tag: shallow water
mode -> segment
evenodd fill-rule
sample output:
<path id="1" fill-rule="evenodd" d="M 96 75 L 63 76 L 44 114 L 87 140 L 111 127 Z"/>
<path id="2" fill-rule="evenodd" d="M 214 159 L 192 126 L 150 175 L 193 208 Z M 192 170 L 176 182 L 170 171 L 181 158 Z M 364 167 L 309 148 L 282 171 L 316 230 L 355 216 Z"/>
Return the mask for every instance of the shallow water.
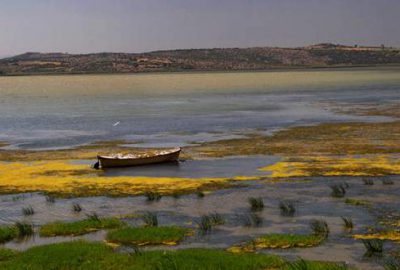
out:
<path id="1" fill-rule="evenodd" d="M 321 106 L 319 102 L 338 101 L 353 103 L 366 102 L 382 102 L 400 99 L 400 69 L 356 69 L 271 72 L 219 73 L 194 73 L 125 75 L 30 76 L 26 77 L 0 77 L 0 140 L 10 142 L 15 147 L 40 149 L 47 148 L 68 147 L 98 140 L 120 139 L 133 140 L 148 146 L 171 146 L 182 145 L 195 141 L 212 140 L 245 132 L 270 131 L 289 126 L 334 121 L 375 120 L 371 118 L 339 115 L 327 110 L 326 106 Z"/>
<path id="2" fill-rule="evenodd" d="M 57 199 L 54 204 L 46 202 L 45 197 L 39 194 L 25 194 L 23 198 L 15 199 L 12 195 L 0 196 L 1 224 L 10 224 L 18 220 L 32 222 L 37 226 L 55 220 L 71 221 L 85 218 L 85 214 L 95 212 L 103 216 L 109 216 L 139 214 L 145 211 L 152 211 L 158 214 L 160 225 L 179 225 L 196 229 L 196 224 L 202 215 L 217 212 L 223 215 L 228 223 L 219 227 L 209 235 L 188 237 L 181 245 L 171 248 L 205 247 L 213 247 L 224 248 L 246 241 L 266 233 L 310 233 L 309 222 L 313 219 L 323 219 L 327 221 L 331 232 L 327 241 L 321 246 L 312 248 L 268 251 L 284 255 L 289 258 L 300 256 L 309 259 L 324 260 L 345 261 L 358 266 L 362 269 L 378 269 L 374 258 L 368 259 L 363 257 L 365 249 L 361 242 L 352 239 L 343 229 L 343 223 L 340 216 L 347 216 L 353 219 L 355 226 L 353 233 L 366 233 L 366 227 L 376 224 L 376 215 L 365 207 L 347 205 L 340 199 L 331 197 L 329 185 L 346 181 L 350 186 L 346 197 L 370 200 L 378 211 L 386 209 L 399 209 L 400 203 L 398 196 L 400 189 L 400 178 L 393 175 L 394 186 L 382 185 L 379 178 L 375 178 L 375 185 L 371 186 L 364 185 L 361 178 L 355 177 L 335 177 L 311 178 L 277 182 L 252 182 L 246 187 L 216 191 L 200 199 L 193 195 L 186 195 L 179 198 L 164 197 L 158 202 L 147 202 L 143 196 L 135 197 L 114 198 L 100 197 L 65 199 Z M 6 247 L 25 249 L 35 245 L 65 241 L 81 238 L 92 240 L 103 240 L 106 232 L 98 232 L 80 237 L 66 237 L 44 238 L 37 236 L 22 242 L 15 241 L 5 244 Z M 266 208 L 259 214 L 263 219 L 263 225 L 259 227 L 243 227 L 241 216 L 250 212 L 247 200 L 250 197 L 262 197 Z M 296 206 L 296 214 L 292 217 L 280 216 L 279 203 L 283 199 L 293 201 Z M 24 217 L 21 212 L 21 207 L 32 205 L 36 212 L 34 216 Z M 83 212 L 78 214 L 74 213 L 71 208 L 73 203 L 79 203 L 83 208 Z M 132 225 L 142 225 L 140 218 L 126 218 L 125 221 Z M 391 243 L 386 243 L 386 248 L 390 248 Z"/>

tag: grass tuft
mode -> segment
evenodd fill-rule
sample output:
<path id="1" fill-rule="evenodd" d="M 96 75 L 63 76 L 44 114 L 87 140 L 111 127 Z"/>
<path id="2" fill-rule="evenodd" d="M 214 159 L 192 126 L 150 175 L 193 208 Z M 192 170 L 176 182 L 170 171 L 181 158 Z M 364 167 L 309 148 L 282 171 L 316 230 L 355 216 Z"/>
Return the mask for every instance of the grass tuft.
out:
<path id="1" fill-rule="evenodd" d="M 145 195 L 147 201 L 150 202 L 157 201 L 161 200 L 162 197 L 161 194 L 154 192 L 146 192 Z"/>
<path id="2" fill-rule="evenodd" d="M 47 195 L 45 196 L 46 202 L 53 204 L 51 203 L 55 203 L 55 197 L 51 195 Z"/>
<path id="3" fill-rule="evenodd" d="M 237 215 L 237 217 L 240 221 L 243 227 L 258 227 L 262 226 L 263 222 L 263 220 L 258 214 L 254 213 L 247 213 L 249 214 L 245 214 Z"/>
<path id="4" fill-rule="evenodd" d="M 344 223 L 344 227 L 348 230 L 352 230 L 354 228 L 354 224 L 352 218 L 348 217 L 343 217 L 343 216 L 341 217 Z"/>
<path id="5" fill-rule="evenodd" d="M 22 208 L 22 212 L 24 216 L 29 216 L 34 215 L 35 212 L 32 206 L 30 206 Z"/>
<path id="6" fill-rule="evenodd" d="M 248 201 L 250 205 L 251 211 L 259 211 L 263 210 L 264 206 L 263 199 L 260 197 L 257 198 L 251 197 L 248 200 Z"/>
<path id="7" fill-rule="evenodd" d="M 205 197 L 205 193 L 201 191 L 197 191 L 197 193 L 196 194 L 198 198 L 204 198 Z"/>
<path id="8" fill-rule="evenodd" d="M 337 198 L 341 198 L 345 196 L 346 192 L 346 186 L 342 184 L 334 184 L 336 185 L 331 185 L 330 187 L 332 191 L 331 192 L 331 196 Z"/>
<path id="9" fill-rule="evenodd" d="M 292 216 L 294 215 L 296 210 L 294 204 L 292 202 L 286 201 L 281 201 L 279 207 L 281 211 L 281 215 L 286 216 Z"/>
<path id="10" fill-rule="evenodd" d="M 142 219 L 145 224 L 145 226 L 150 227 L 157 227 L 158 225 L 158 218 L 156 213 L 151 212 L 147 211 L 149 212 L 145 212 L 142 216 Z"/>
<path id="11" fill-rule="evenodd" d="M 370 257 L 373 255 L 382 255 L 383 251 L 383 240 L 379 239 L 362 239 L 364 245 L 366 249 L 366 251 L 365 256 Z"/>
<path id="12" fill-rule="evenodd" d="M 328 237 L 329 233 L 329 227 L 326 221 L 322 220 L 313 220 L 310 222 L 310 226 L 314 234 L 314 235 L 321 236 L 325 238 Z"/>
<path id="13" fill-rule="evenodd" d="M 374 183 L 373 179 L 367 178 L 363 178 L 362 180 L 365 186 L 366 185 L 374 185 Z"/>
<path id="14" fill-rule="evenodd" d="M 203 215 L 198 223 L 199 233 L 203 235 L 210 233 L 214 227 L 219 225 L 223 225 L 225 222 L 224 218 L 219 214 L 217 213 L 212 213 L 214 214 L 204 215 Z"/>
<path id="15" fill-rule="evenodd" d="M 72 210 L 77 213 L 81 212 L 82 210 L 82 208 L 80 204 L 76 203 L 75 202 L 72 206 Z"/>
<path id="16" fill-rule="evenodd" d="M 385 185 L 394 185 L 394 184 L 393 180 L 387 178 L 383 178 L 385 179 L 382 179 L 382 184 Z"/>
<path id="17" fill-rule="evenodd" d="M 22 222 L 16 222 L 15 225 L 15 227 L 17 231 L 18 237 L 20 237 L 22 238 L 31 236 L 34 233 L 33 224 L 26 223 Z"/>

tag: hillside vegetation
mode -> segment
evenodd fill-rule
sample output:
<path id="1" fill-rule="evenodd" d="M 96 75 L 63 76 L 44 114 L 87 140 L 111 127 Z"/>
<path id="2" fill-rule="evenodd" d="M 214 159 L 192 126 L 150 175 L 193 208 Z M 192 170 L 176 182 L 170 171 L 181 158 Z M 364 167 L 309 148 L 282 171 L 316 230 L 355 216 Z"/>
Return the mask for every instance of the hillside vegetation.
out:
<path id="1" fill-rule="evenodd" d="M 379 65 L 394 64 L 400 64 L 400 50 L 394 48 L 376 47 L 348 46 L 329 44 L 318 44 L 310 46 L 297 48 L 273 48 L 269 47 L 237 48 L 194 49 L 159 51 L 144 53 L 105 53 L 83 54 L 48 53 L 28 53 L 0 60 L 0 75 L 50 74 L 109 73 L 124 73 L 178 71 L 203 71 L 212 70 L 221 71 L 244 70 L 263 70 L 275 68 L 321 67 Z"/>

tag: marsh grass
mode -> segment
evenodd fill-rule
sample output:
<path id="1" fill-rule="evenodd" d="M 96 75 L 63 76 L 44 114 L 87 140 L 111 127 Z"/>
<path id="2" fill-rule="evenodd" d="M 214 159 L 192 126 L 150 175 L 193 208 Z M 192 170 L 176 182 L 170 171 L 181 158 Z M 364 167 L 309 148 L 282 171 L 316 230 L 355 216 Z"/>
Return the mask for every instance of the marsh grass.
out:
<path id="1" fill-rule="evenodd" d="M 199 199 L 200 197 L 200 199 L 205 197 L 205 193 L 201 191 L 197 191 L 196 194 Z"/>
<path id="2" fill-rule="evenodd" d="M 331 190 L 331 196 L 337 198 L 341 198 L 345 196 L 346 192 L 346 186 L 342 184 L 335 184 L 330 186 Z"/>
<path id="3" fill-rule="evenodd" d="M 199 223 L 198 221 L 198 226 L 199 234 L 203 235 L 207 234 L 211 232 L 215 226 L 222 225 L 226 222 L 225 221 L 223 217 L 220 214 L 216 213 L 211 213 L 213 214 L 205 215 L 201 216 Z"/>
<path id="4" fill-rule="evenodd" d="M 160 194 L 156 192 L 147 192 L 143 195 L 145 195 L 147 201 L 149 202 L 160 201 L 162 197 L 161 194 Z"/>
<path id="5" fill-rule="evenodd" d="M 51 204 L 55 203 L 55 197 L 51 195 L 47 195 L 45 196 L 46 202 Z"/>
<path id="6" fill-rule="evenodd" d="M 61 236 L 74 236 L 81 235 L 96 231 L 103 229 L 111 229 L 118 228 L 124 226 L 123 222 L 116 218 L 99 218 L 97 219 L 90 217 L 89 218 L 82 220 L 74 222 L 55 222 L 46 224 L 42 226 L 39 231 L 40 235 L 44 237 Z"/>
<path id="7" fill-rule="evenodd" d="M 1 248 L 0 246 L 0 262 L 3 261 L 9 260 L 10 259 L 14 257 L 18 254 L 16 251 L 9 249 L 5 248 Z"/>
<path id="8" fill-rule="evenodd" d="M 247 213 L 245 214 L 239 214 L 238 213 L 237 218 L 244 227 L 258 227 L 262 226 L 263 222 L 263 220 L 258 214 L 254 213 Z"/>
<path id="9" fill-rule="evenodd" d="M 399 270 L 400 268 L 400 260 L 399 260 L 395 258 L 391 258 L 387 260 L 386 260 L 383 265 L 384 269 L 387 270 Z"/>
<path id="10" fill-rule="evenodd" d="M 150 212 L 149 211 L 144 213 L 143 213 L 142 217 L 143 223 L 144 221 L 145 226 L 150 227 L 157 227 L 158 225 L 158 218 L 156 213 Z"/>
<path id="11" fill-rule="evenodd" d="M 311 230 L 313 231 L 314 235 L 324 237 L 324 238 L 328 237 L 330 231 L 327 222 L 323 220 L 312 220 L 310 223 Z"/>
<path id="12" fill-rule="evenodd" d="M 296 209 L 293 202 L 287 201 L 282 201 L 279 206 L 281 213 L 282 216 L 294 216 Z"/>
<path id="13" fill-rule="evenodd" d="M 366 185 L 374 185 L 374 183 L 373 179 L 367 178 L 362 178 L 362 180 L 365 186 Z"/>
<path id="14" fill-rule="evenodd" d="M 264 207 L 263 199 L 260 197 L 254 198 L 256 197 L 251 197 L 248 199 L 248 203 L 249 201 L 251 211 L 262 211 Z"/>
<path id="15" fill-rule="evenodd" d="M 387 178 L 383 178 L 385 179 L 382 179 L 382 184 L 385 185 L 394 185 L 394 184 L 393 180 Z"/>
<path id="16" fill-rule="evenodd" d="M 190 231 L 189 229 L 178 227 L 177 226 L 165 227 L 159 226 L 161 227 L 126 227 L 110 231 L 108 233 L 106 238 L 108 242 L 126 245 L 140 246 L 145 245 L 158 245 L 163 244 L 170 245 L 174 245 L 181 241 Z"/>
<path id="17" fill-rule="evenodd" d="M 25 238 L 30 236 L 33 235 L 34 230 L 33 229 L 33 225 L 28 223 L 18 222 L 17 222 L 12 226 L 10 226 L 0 227 L 0 243 L 4 243 L 14 239 L 17 238 Z"/>
<path id="18" fill-rule="evenodd" d="M 97 213 L 95 212 L 94 212 L 90 214 L 86 214 L 88 220 L 90 221 L 97 222 L 101 222 L 101 220 Z"/>
<path id="19" fill-rule="evenodd" d="M 383 252 L 383 240 L 379 239 L 362 239 L 362 241 L 366 249 L 366 251 L 365 256 L 370 257 L 374 255 L 376 255 L 381 256 Z"/>
<path id="20" fill-rule="evenodd" d="M 345 229 L 350 230 L 350 231 L 354 228 L 354 224 L 352 218 L 348 217 L 343 217 L 342 215 L 341 219 L 343 220 Z"/>
<path id="21" fill-rule="evenodd" d="M 238 270 L 249 269 L 253 270 L 280 269 L 284 268 L 285 262 L 282 258 L 276 255 L 247 253 L 245 254 L 234 254 L 226 251 L 215 249 L 202 249 L 164 250 L 143 251 L 141 254 L 115 253 L 112 248 L 102 243 L 92 243 L 81 241 L 74 241 L 41 246 L 35 247 L 27 250 L 3 262 L 0 262 L 0 269 L 5 270 L 28 269 L 42 270 L 49 269 L 75 269 L 96 270 L 100 269 L 115 270 L 119 269 L 144 270 L 189 270 Z"/>
<path id="22" fill-rule="evenodd" d="M 23 238 L 29 237 L 33 235 L 34 231 L 33 226 L 33 224 L 22 222 L 16 222 L 15 225 L 14 225 L 17 231 L 18 237 Z"/>
<path id="23" fill-rule="evenodd" d="M 24 216 L 29 216 L 34 215 L 35 212 L 32 206 L 30 206 L 22 208 L 22 212 Z"/>
<path id="24" fill-rule="evenodd" d="M 82 208 L 80 204 L 76 203 L 75 202 L 72 206 L 72 210 L 77 213 L 81 212 L 82 210 Z"/>
<path id="25" fill-rule="evenodd" d="M 17 237 L 18 236 L 16 228 L 12 226 L 3 226 L 5 227 L 0 227 L 0 243 L 4 243 L 13 239 Z"/>

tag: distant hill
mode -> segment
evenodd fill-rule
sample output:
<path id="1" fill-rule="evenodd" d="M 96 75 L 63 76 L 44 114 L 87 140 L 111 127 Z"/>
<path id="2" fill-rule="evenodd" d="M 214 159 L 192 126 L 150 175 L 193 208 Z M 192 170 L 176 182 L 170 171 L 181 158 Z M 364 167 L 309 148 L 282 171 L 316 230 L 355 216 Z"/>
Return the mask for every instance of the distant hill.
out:
<path id="1" fill-rule="evenodd" d="M 156 51 L 145 53 L 104 53 L 82 54 L 50 53 L 44 53 L 30 52 L 0 60 L 0 75 L 56 74 L 103 73 L 124 73 L 176 71 L 204 71 L 211 70 L 222 71 L 245 70 L 264 70 L 276 68 L 356 66 L 400 64 L 400 50 L 395 48 L 354 46 L 349 46 L 325 43 L 305 47 L 293 48 L 260 47 L 246 48 L 185 49 L 181 50 Z"/>

